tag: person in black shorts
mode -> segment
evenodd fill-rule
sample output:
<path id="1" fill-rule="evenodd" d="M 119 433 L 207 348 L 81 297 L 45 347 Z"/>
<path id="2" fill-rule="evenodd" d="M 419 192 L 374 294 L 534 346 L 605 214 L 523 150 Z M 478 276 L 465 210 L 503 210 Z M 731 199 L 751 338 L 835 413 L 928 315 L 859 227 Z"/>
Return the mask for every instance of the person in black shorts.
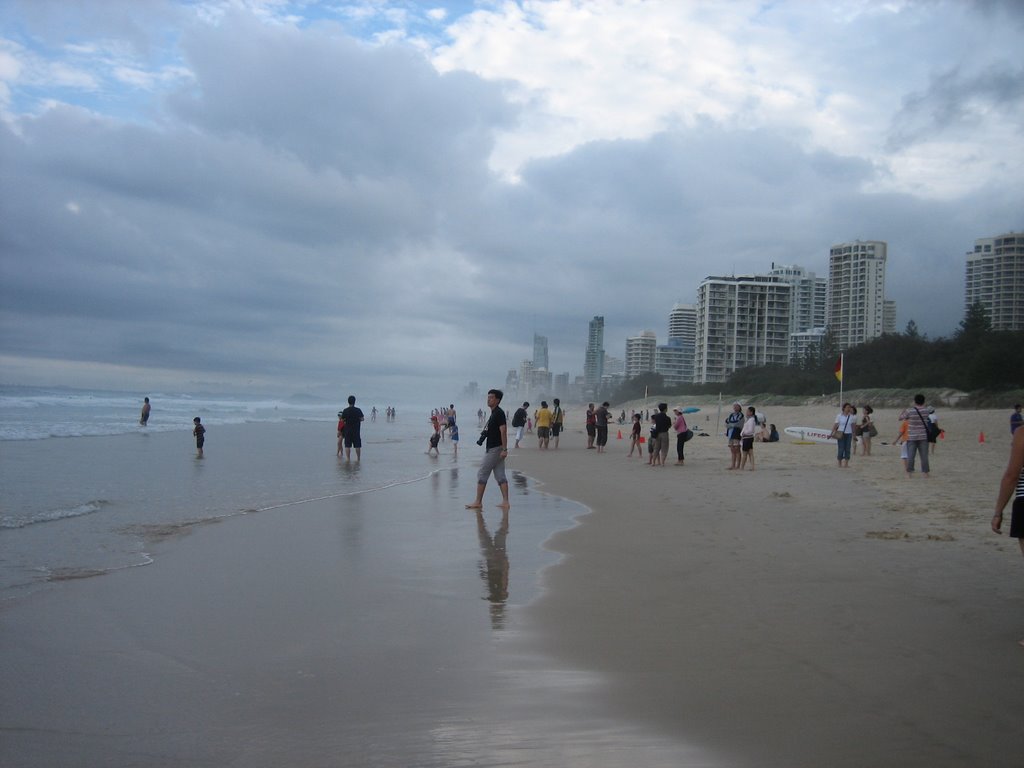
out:
<path id="1" fill-rule="evenodd" d="M 564 412 L 561 408 L 559 398 L 554 398 L 553 402 L 554 406 L 552 413 L 551 436 L 554 440 L 554 448 L 557 449 L 559 445 L 559 437 L 564 425 Z"/>
<path id="2" fill-rule="evenodd" d="M 608 402 L 604 402 L 595 412 L 596 444 L 598 453 L 604 452 L 608 437 L 608 424 L 610 416 L 608 409 L 610 404 Z"/>
<path id="3" fill-rule="evenodd" d="M 197 454 L 198 457 L 202 457 L 205 440 L 205 429 L 201 422 L 200 417 L 194 417 L 193 421 L 194 425 L 193 434 L 196 440 Z"/>
<path id="4" fill-rule="evenodd" d="M 361 424 L 364 419 L 363 411 L 355 406 L 356 398 L 350 395 L 347 401 L 349 406 L 341 412 L 344 423 L 344 428 L 343 432 L 346 460 L 350 459 L 351 448 L 355 446 L 357 461 L 361 460 L 361 437 L 360 432 Z"/>

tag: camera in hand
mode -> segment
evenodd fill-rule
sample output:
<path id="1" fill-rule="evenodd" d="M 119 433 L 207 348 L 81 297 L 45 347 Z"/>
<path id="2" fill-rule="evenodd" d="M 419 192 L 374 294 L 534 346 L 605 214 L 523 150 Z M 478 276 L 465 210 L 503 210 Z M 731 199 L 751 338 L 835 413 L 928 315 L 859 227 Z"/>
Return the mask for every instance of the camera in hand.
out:
<path id="1" fill-rule="evenodd" d="M 488 435 L 488 431 L 486 429 L 482 431 L 480 436 L 476 443 L 478 446 L 484 444 L 486 440 Z"/>

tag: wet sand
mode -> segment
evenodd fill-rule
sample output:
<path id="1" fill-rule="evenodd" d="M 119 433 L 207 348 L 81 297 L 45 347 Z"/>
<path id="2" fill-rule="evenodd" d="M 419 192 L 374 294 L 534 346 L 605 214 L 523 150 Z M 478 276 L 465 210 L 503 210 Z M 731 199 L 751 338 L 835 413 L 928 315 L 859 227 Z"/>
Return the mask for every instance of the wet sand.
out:
<path id="1" fill-rule="evenodd" d="M 581 765 L 615 768 L 642 750 L 648 766 L 711 765 L 696 749 L 609 712 L 600 675 L 537 654 L 525 640 L 521 612 L 540 593 L 539 572 L 559 558 L 540 544 L 585 511 L 581 506 L 538 492 L 526 477 L 511 472 L 513 510 L 505 529 L 495 488 L 480 516 L 463 508 L 475 491 L 475 467 L 444 453 L 440 461 L 423 457 L 424 466 L 442 469 L 424 479 L 365 493 L 301 503 L 196 526 L 162 527 L 147 538 L 152 564 L 97 576 L 54 581 L 24 597 L 0 602 L 0 765 L 10 768 L 77 766 L 263 767 Z"/>
<path id="2" fill-rule="evenodd" d="M 460 450 L 460 470 L 382 491 L 241 516 L 152 539 L 153 565 L 64 582 L 0 607 L 0 764 L 7 766 L 450 766 L 469 765 L 706 766 L 1020 766 L 1018 713 L 1024 701 L 1024 563 L 1014 542 L 990 533 L 987 523 L 1009 444 L 1004 412 L 941 413 L 947 436 L 933 458 L 933 478 L 905 480 L 894 447 L 881 445 L 895 412 L 880 410 L 875 455 L 837 470 L 833 445 L 759 444 L 756 472 L 730 472 L 723 440 L 699 436 L 688 444 L 686 466 L 657 468 L 629 459 L 614 427 L 609 453 L 590 452 L 575 417 L 558 451 L 539 452 L 529 436 L 508 463 L 514 479 L 509 531 L 502 535 L 498 490 L 489 486 L 482 520 L 463 508 L 472 498 L 477 454 Z M 777 426 L 830 426 L 834 409 L 764 409 Z M 714 432 L 713 406 L 690 421 Z M 560 563 L 537 545 L 557 529 L 547 545 L 566 556 Z M 544 494 L 523 476 L 540 478 Z"/>
<path id="3" fill-rule="evenodd" d="M 1019 715 L 1024 693 L 1024 562 L 1015 541 L 991 533 L 989 524 L 998 483 L 1009 455 L 1008 412 L 939 412 L 946 434 L 932 457 L 932 477 L 906 479 L 895 446 L 881 445 L 897 434 L 896 409 L 880 409 L 874 414 L 880 430 L 870 457 L 854 456 L 849 469 L 837 469 L 835 444 L 757 444 L 757 471 L 728 471 L 728 449 L 720 436 L 697 437 L 687 444 L 685 465 L 660 468 L 626 458 L 628 444 L 613 426 L 608 453 L 586 450 L 580 423 L 571 423 L 558 451 L 540 452 L 528 438 L 510 464 L 541 481 L 545 490 L 581 501 L 594 511 L 577 528 L 556 535 L 550 545 L 569 557 L 545 573 L 546 594 L 528 612 L 539 629 L 537 647 L 565 662 L 600 672 L 609 679 L 608 700 L 622 711 L 720 754 L 731 764 L 747 766 L 1021 766 Z M 831 427 L 836 408 L 765 408 L 769 421 L 779 426 Z M 691 417 L 691 425 L 715 433 L 716 404 Z"/>

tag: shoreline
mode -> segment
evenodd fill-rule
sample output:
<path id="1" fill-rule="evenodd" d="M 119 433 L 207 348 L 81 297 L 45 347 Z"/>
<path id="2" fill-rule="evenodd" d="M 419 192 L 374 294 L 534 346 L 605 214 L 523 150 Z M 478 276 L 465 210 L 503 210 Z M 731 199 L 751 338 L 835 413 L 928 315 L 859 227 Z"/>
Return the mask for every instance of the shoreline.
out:
<path id="1" fill-rule="evenodd" d="M 593 766 L 811 767 L 1019 765 L 1015 715 L 1023 702 L 1021 560 L 1016 543 L 988 531 L 991 504 L 1010 446 L 1003 411 L 939 413 L 947 434 L 933 459 L 933 478 L 904 479 L 894 447 L 883 444 L 895 411 L 876 409 L 880 432 L 875 454 L 837 470 L 834 445 L 758 444 L 756 472 L 731 472 L 712 408 L 694 415 L 690 426 L 710 433 L 688 442 L 686 466 L 655 467 L 627 457 L 614 424 L 607 454 L 588 450 L 575 412 L 557 450 L 539 451 L 531 434 L 507 462 L 513 496 L 507 551 L 498 546 L 499 491 L 489 482 L 481 523 L 463 507 L 472 497 L 479 452 L 466 444 L 450 470 L 370 495 L 328 497 L 229 519 L 153 546 L 157 561 L 144 568 L 58 584 L 2 609 L 0 719 L 9 736 L 0 743 L 0 763 L 41 767 L 74 760 L 128 766 L 144 751 L 150 765 L 337 765 L 340 756 L 364 765 L 450 766 L 455 756 L 547 766 L 578 758 Z M 776 426 L 829 426 L 834 409 L 765 407 Z M 511 564 L 511 610 L 495 613 L 486 595 L 506 579 Z M 400 732 L 398 753 L 378 748 Z"/>
<path id="2" fill-rule="evenodd" d="M 629 442 L 617 440 L 618 424 L 611 427 L 608 453 L 588 452 L 576 413 L 557 450 L 540 451 L 526 438 L 510 465 L 542 482 L 541 490 L 581 502 L 592 511 L 548 542 L 564 559 L 545 571 L 543 596 L 527 609 L 539 650 L 565 662 L 602 673 L 609 681 L 608 699 L 625 714 L 724 755 L 736 766 L 1019 766 L 1015 714 L 1023 702 L 1024 662 L 1020 555 L 1014 542 L 988 529 L 995 492 L 1009 453 L 1008 411 L 940 411 L 940 424 L 948 431 L 932 459 L 932 477 L 906 479 L 888 432 L 896 433 L 895 409 L 875 409 L 879 432 L 871 457 L 854 456 L 849 469 L 837 469 L 834 444 L 759 443 L 757 472 L 729 472 L 725 438 L 699 437 L 686 444 L 686 466 L 663 467 L 625 458 Z M 835 409 L 765 407 L 769 421 L 778 425 L 830 426 Z"/>

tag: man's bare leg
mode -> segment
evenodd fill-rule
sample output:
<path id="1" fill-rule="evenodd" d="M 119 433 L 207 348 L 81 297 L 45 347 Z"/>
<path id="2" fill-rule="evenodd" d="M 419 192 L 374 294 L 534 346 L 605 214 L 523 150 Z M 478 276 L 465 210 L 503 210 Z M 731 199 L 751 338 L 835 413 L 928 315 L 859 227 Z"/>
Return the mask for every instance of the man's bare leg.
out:
<path id="1" fill-rule="evenodd" d="M 482 502 L 486 486 L 486 483 L 477 483 L 477 492 L 475 501 L 471 504 L 466 504 L 466 509 L 482 509 Z M 507 497 L 507 485 L 506 483 L 504 492 Z"/>

